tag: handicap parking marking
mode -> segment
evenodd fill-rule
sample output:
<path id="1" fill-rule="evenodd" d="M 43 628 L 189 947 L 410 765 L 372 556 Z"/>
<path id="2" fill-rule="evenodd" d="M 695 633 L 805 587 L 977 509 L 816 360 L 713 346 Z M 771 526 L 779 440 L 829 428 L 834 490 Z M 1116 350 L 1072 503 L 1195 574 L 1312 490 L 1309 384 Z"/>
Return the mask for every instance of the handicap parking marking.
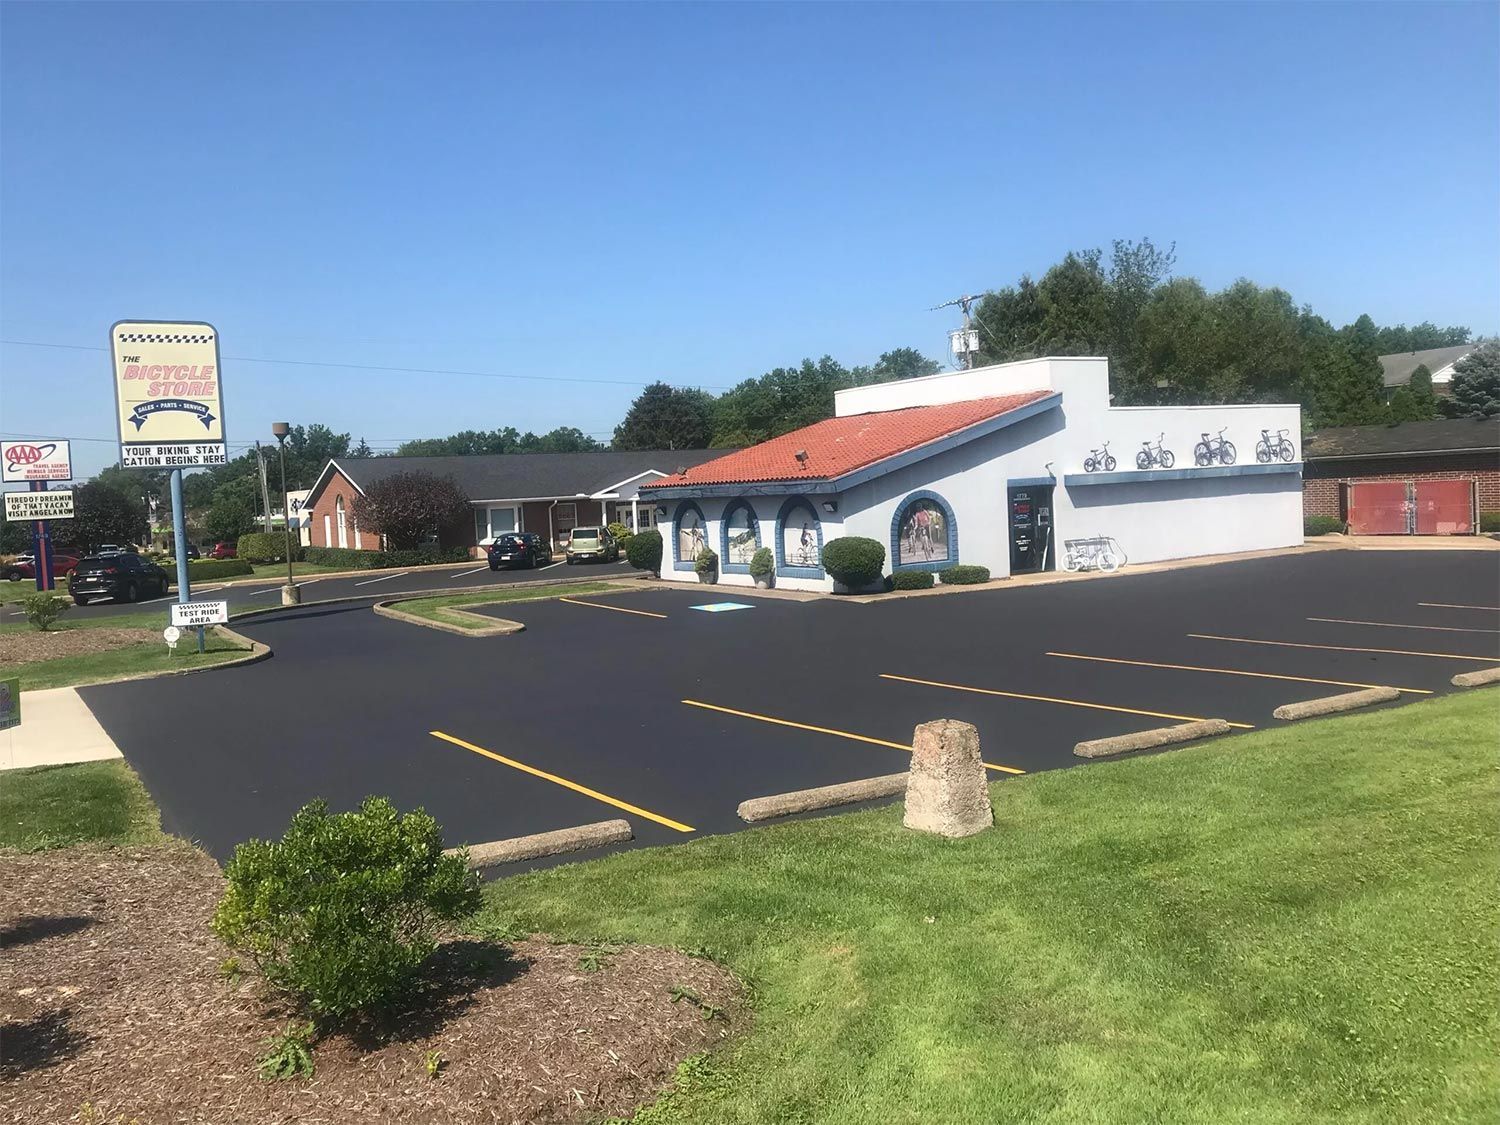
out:
<path id="1" fill-rule="evenodd" d="M 649 611 L 633 609 L 609 605 L 567 597 L 559 597 L 557 601 L 569 604 L 607 610 L 616 612 L 661 619 L 666 619 L 668 615 Z"/>
<path id="2" fill-rule="evenodd" d="M 689 706 L 762 722 L 866 743 L 912 753 L 912 746 L 861 734 L 797 722 L 791 720 L 734 709 L 691 699 L 682 699 L 681 703 Z M 984 762 L 985 769 L 1018 776 L 1027 772 L 1018 768 Z"/>
<path id="3" fill-rule="evenodd" d="M 682 833 L 692 833 L 696 831 L 693 827 L 649 811 L 570 780 L 504 756 L 441 731 L 434 730 L 428 733 L 432 736 L 520 771 L 553 783 L 625 811 L 635 814 Z"/>
<path id="4" fill-rule="evenodd" d="M 1471 610 L 1479 611 L 1500 612 L 1500 607 L 1489 606 L 1466 605 L 1446 603 L 1433 603 L 1419 602 L 1418 605 L 1422 607 L 1433 608 L 1441 608 Z"/>
<path id="5" fill-rule="evenodd" d="M 1426 625 L 1315 617 L 1309 617 L 1305 619 L 1312 622 L 1342 624 L 1362 626 L 1468 633 L 1500 634 L 1500 629 Z"/>
<path id="6" fill-rule="evenodd" d="M 1192 666 L 1072 653 L 1056 652 L 1046 652 L 1046 656 L 1086 661 L 1167 670 L 1208 673 L 1356 688 L 1379 688 L 1389 686 L 1384 685 L 1328 679 L 1202 666 Z M 1397 691 L 1415 694 L 1434 694 L 1433 690 L 1396 687 Z"/>
<path id="7" fill-rule="evenodd" d="M 1021 693 L 934 681 L 892 674 L 880 673 L 879 677 L 883 679 L 964 692 L 1035 702 L 1041 702 L 1067 706 L 1188 722 L 1208 721 L 1208 717 L 1168 713 L 1062 698 Z M 1240 729 L 1254 729 L 1253 724 L 1230 722 L 1226 720 L 1228 727 Z"/>
<path id="8" fill-rule="evenodd" d="M 1466 661 L 1479 663 L 1494 664 L 1500 656 L 1475 656 L 1458 654 L 1319 644 L 1189 633 L 1190 638 L 1260 645 L 1334 651 L 1425 657 Z"/>
<path id="9" fill-rule="evenodd" d="M 714 613 L 753 609 L 758 607 L 749 604 L 732 602 L 721 602 L 690 606 L 692 610 Z"/>

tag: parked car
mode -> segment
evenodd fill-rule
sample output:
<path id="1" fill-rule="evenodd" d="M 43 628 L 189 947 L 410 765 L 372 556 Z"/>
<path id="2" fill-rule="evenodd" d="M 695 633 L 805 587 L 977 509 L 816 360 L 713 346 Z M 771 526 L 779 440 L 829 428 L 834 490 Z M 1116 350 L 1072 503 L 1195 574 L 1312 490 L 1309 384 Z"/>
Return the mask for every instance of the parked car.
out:
<path id="1" fill-rule="evenodd" d="M 486 550 L 490 569 L 494 571 L 502 567 L 511 568 L 521 567 L 532 568 L 552 562 L 550 546 L 538 535 L 533 533 L 514 533 L 501 536 Z"/>
<path id="2" fill-rule="evenodd" d="M 566 551 L 566 560 L 568 564 L 591 560 L 615 561 L 619 555 L 618 543 L 605 528 L 595 527 L 580 527 L 574 529 Z"/>
<path id="3" fill-rule="evenodd" d="M 218 541 L 208 552 L 208 557 L 214 559 L 235 559 L 237 553 L 235 544 L 227 541 Z"/>
<path id="4" fill-rule="evenodd" d="M 23 579 L 35 579 L 36 575 L 34 557 L 29 553 L 18 555 L 14 561 L 3 567 L 3 579 L 11 581 L 19 581 Z M 78 564 L 79 560 L 76 556 L 53 553 L 53 576 L 58 577 L 68 575 Z"/>
<path id="5" fill-rule="evenodd" d="M 195 560 L 201 558 L 199 548 L 191 543 L 186 544 L 186 555 L 189 560 Z"/>
<path id="6" fill-rule="evenodd" d="M 89 556 L 78 562 L 69 575 L 68 589 L 76 604 L 83 606 L 95 598 L 108 597 L 121 601 L 134 602 L 143 598 L 167 595 L 171 583 L 168 573 L 159 566 L 131 553 L 121 553 L 109 556 Z"/>
<path id="7" fill-rule="evenodd" d="M 107 557 L 117 555 L 124 553 L 124 549 L 117 545 L 113 544 L 102 544 L 93 553 L 95 557 Z"/>

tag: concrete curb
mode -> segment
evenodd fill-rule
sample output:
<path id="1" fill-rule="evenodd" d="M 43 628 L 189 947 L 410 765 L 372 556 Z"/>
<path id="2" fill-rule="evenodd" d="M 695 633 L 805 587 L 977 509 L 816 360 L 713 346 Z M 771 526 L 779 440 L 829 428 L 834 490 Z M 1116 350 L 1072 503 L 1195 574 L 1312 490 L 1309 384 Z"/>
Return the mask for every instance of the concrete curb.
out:
<path id="1" fill-rule="evenodd" d="M 1279 706 L 1273 712 L 1273 718 L 1290 721 L 1343 712 L 1380 703 L 1394 701 L 1400 698 L 1400 693 L 1396 688 L 1378 687 L 1349 693 L 1345 693 Z"/>
<path id="2" fill-rule="evenodd" d="M 616 819 L 520 837 L 471 845 L 467 849 L 470 869 L 479 869 L 571 852 L 631 840 L 634 834 L 627 820 Z M 464 849 L 452 848 L 445 850 L 445 854 L 456 854 Z"/>
<path id="3" fill-rule="evenodd" d="M 792 814 L 904 794 L 910 771 L 851 782 L 801 790 L 746 800 L 737 807 L 737 815 L 744 821 L 751 823 Z"/>
<path id="4" fill-rule="evenodd" d="M 1089 759 L 1105 757 L 1225 734 L 1231 730 L 1227 721 L 1220 719 L 1209 719 L 1077 743 L 1073 751 L 1075 756 Z"/>
<path id="5" fill-rule="evenodd" d="M 468 612 L 463 607 L 446 607 L 441 611 L 457 618 L 478 622 L 476 626 L 470 627 L 420 616 L 395 608 L 399 601 L 408 600 L 404 598 L 378 602 L 372 607 L 375 614 L 410 624 L 439 630 L 466 637 L 482 637 L 513 634 L 525 630 L 525 624 L 516 621 Z"/>
<path id="6" fill-rule="evenodd" d="M 1500 667 L 1495 667 L 1475 671 L 1455 674 L 1450 681 L 1453 686 L 1465 688 L 1477 687 L 1500 682 Z"/>

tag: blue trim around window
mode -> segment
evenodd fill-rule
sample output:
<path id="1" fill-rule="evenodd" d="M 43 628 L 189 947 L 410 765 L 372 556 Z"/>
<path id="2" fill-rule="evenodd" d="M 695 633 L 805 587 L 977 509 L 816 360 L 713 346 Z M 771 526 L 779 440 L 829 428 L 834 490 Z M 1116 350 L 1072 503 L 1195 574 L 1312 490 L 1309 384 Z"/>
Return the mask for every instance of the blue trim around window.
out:
<path id="1" fill-rule="evenodd" d="M 750 519 L 750 527 L 754 531 L 756 548 L 761 547 L 761 531 L 757 512 L 748 500 L 739 499 L 732 502 L 725 508 L 721 521 L 720 568 L 722 572 L 749 574 L 749 564 L 729 563 L 729 533 L 731 517 L 736 512 L 742 509 L 748 512 Z"/>
<path id="2" fill-rule="evenodd" d="M 695 560 L 682 560 L 677 556 L 680 540 L 679 527 L 682 516 L 690 510 L 696 512 L 704 530 L 705 546 L 707 542 L 707 522 L 700 507 L 692 501 L 683 501 L 676 506 L 671 525 L 671 548 L 674 571 L 695 571 Z"/>
<path id="3" fill-rule="evenodd" d="M 936 572 L 959 563 L 957 523 L 951 505 L 940 495 L 929 490 L 918 490 L 904 498 L 893 514 L 890 533 L 890 557 L 893 573 L 901 571 L 925 571 Z M 928 500 L 942 509 L 947 532 L 948 559 L 940 561 L 897 563 L 899 552 L 899 535 L 902 518 L 915 503 Z"/>
<path id="4" fill-rule="evenodd" d="M 820 561 L 824 540 L 821 520 L 812 502 L 802 496 L 793 496 L 783 503 L 778 513 L 775 526 L 775 546 L 776 572 L 778 576 L 817 579 L 822 579 L 826 576 L 822 566 L 811 567 L 788 565 L 784 553 L 786 522 L 789 516 L 799 508 L 805 509 L 812 518 L 817 530 L 817 548 Z"/>

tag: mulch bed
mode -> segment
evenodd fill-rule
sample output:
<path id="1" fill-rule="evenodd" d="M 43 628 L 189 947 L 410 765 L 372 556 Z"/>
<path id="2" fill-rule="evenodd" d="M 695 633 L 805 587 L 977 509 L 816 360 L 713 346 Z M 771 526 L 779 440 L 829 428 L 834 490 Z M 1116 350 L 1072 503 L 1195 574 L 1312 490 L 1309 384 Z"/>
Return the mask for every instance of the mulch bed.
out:
<path id="1" fill-rule="evenodd" d="M 177 843 L 141 849 L 76 848 L 30 855 L 0 854 L 0 1120 L 32 1124 L 82 1120 L 172 1123 L 331 1125 L 350 1122 L 564 1122 L 623 1114 L 665 1089 L 679 1061 L 725 1041 L 748 1015 L 734 976 L 711 962 L 664 949 L 632 947 L 605 950 L 594 972 L 579 965 L 589 948 L 530 939 L 506 947 L 454 938 L 427 965 L 420 1009 L 391 1015 L 380 1025 L 336 1033 L 314 1045 L 315 1077 L 272 1081 L 258 1078 L 255 1065 L 266 1038 L 284 1028 L 287 1018 L 250 978 L 231 984 L 218 971 L 227 952 L 207 928 L 224 883 L 218 867 L 199 851 Z M 672 997 L 682 987 L 724 1012 L 706 1019 L 700 1005 Z M 437 1078 L 429 1078 L 423 1061 L 430 1050 L 444 1060 Z"/>
<path id="2" fill-rule="evenodd" d="M 0 665 L 21 664 L 102 652 L 147 642 L 161 643 L 161 631 L 147 628 L 122 628 L 32 630 L 0 634 Z"/>

